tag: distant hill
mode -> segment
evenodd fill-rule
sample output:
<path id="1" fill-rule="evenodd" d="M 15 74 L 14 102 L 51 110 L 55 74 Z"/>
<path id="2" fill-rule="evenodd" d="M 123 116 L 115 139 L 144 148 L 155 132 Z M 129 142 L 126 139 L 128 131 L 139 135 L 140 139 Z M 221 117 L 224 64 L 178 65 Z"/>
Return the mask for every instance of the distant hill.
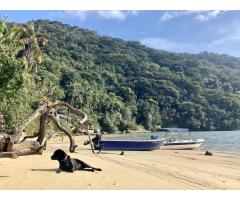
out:
<path id="1" fill-rule="evenodd" d="M 185 127 L 195 130 L 232 130 L 240 127 L 240 60 L 234 57 L 205 52 L 198 54 L 180 54 L 157 50 L 146 47 L 135 41 L 126 41 L 106 36 L 99 36 L 96 32 L 67 25 L 58 22 L 36 21 L 35 25 L 48 40 L 48 45 L 43 50 L 48 60 L 42 70 L 54 74 L 64 93 L 63 99 L 86 111 L 91 115 L 93 120 L 99 122 L 103 129 L 110 131 L 134 128 L 136 124 L 143 126 L 147 129 L 151 129 L 158 125 L 165 127 Z"/>
<path id="2" fill-rule="evenodd" d="M 123 131 L 130 129 L 136 129 L 140 126 L 153 131 L 157 126 L 168 127 L 182 127 L 194 130 L 232 130 L 240 128 L 240 59 L 230 56 L 204 52 L 197 54 L 173 53 L 149 48 L 135 41 L 127 41 L 106 36 L 100 36 L 96 32 L 67 25 L 57 22 L 39 20 L 34 22 L 37 32 L 48 39 L 48 45 L 42 48 L 44 55 L 44 63 L 40 65 L 35 73 L 35 81 L 43 95 L 51 99 L 61 99 L 85 111 L 93 122 L 99 124 L 104 131 L 113 132 L 117 130 Z"/>

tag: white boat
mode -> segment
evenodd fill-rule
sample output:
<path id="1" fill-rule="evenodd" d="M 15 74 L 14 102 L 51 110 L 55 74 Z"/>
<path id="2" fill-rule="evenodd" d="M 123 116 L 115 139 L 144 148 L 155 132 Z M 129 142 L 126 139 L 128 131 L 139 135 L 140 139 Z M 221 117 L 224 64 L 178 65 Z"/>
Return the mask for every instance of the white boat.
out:
<path id="1" fill-rule="evenodd" d="M 201 145 L 204 141 L 204 139 L 197 139 L 181 140 L 174 140 L 168 139 L 170 140 L 166 140 L 162 146 L 161 145 L 160 149 L 173 150 L 181 150 L 196 149 L 200 148 Z"/>

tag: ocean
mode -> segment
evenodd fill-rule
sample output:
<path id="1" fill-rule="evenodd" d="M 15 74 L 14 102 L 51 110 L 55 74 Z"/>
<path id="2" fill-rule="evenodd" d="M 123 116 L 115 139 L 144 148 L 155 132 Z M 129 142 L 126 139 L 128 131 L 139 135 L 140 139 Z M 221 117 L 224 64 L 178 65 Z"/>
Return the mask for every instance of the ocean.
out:
<path id="1" fill-rule="evenodd" d="M 200 149 L 203 150 L 222 151 L 232 153 L 240 153 L 240 131 L 200 131 L 196 132 L 191 132 L 185 133 L 187 132 L 181 133 L 183 132 L 163 133 L 156 133 L 158 134 L 160 138 L 176 138 L 187 139 L 191 138 L 198 139 L 203 139 L 205 140 Z M 105 140 L 106 139 L 124 139 L 128 140 L 133 139 L 150 139 L 151 135 L 151 133 L 130 133 L 128 134 L 124 134 L 104 135 Z"/>

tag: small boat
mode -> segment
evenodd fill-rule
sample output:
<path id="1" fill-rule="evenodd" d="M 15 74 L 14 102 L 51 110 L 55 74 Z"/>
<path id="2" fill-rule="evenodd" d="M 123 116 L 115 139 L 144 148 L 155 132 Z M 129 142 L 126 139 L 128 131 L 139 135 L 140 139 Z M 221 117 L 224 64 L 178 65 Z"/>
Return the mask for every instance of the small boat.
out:
<path id="1" fill-rule="evenodd" d="M 147 140 L 126 140 L 106 139 L 102 139 L 101 135 L 99 134 L 97 134 L 92 140 L 95 150 L 107 150 L 134 151 L 148 151 L 160 149 L 160 146 L 164 144 L 165 139 L 161 139 L 157 137 L 159 136 L 156 134 L 151 135 L 151 139 Z M 88 145 L 90 142 L 85 140 L 84 145 Z"/>
<path id="2" fill-rule="evenodd" d="M 204 139 L 197 139 L 181 140 L 176 140 L 172 141 L 170 138 L 170 140 L 166 140 L 162 146 L 161 145 L 161 149 L 181 150 L 185 150 L 196 149 L 200 148 L 201 145 L 204 141 Z"/>
<path id="3" fill-rule="evenodd" d="M 204 141 L 204 139 L 177 139 L 182 135 L 183 137 L 183 134 L 188 135 L 187 138 L 192 138 L 191 136 L 188 128 L 161 128 L 161 132 L 166 132 L 165 138 L 168 138 L 167 135 L 171 135 L 172 137 L 168 139 L 166 139 L 164 143 L 161 147 L 161 149 L 181 150 L 196 149 L 200 148 L 201 145 Z M 174 134 L 176 136 L 173 138 Z M 174 138 L 177 136 L 178 136 L 178 138 Z"/>
<path id="4" fill-rule="evenodd" d="M 117 150 L 134 151 L 148 151 L 160 149 L 160 146 L 164 144 L 165 139 L 153 139 L 149 140 L 103 140 L 100 142 L 101 146 L 101 150 Z"/>

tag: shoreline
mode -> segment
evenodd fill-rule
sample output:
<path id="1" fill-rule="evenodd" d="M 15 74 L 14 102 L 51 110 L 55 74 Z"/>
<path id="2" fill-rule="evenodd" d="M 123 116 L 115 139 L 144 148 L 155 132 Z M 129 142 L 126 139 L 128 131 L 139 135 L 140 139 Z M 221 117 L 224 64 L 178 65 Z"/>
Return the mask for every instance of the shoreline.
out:
<path id="1" fill-rule="evenodd" d="M 69 144 L 68 138 L 65 136 L 62 142 L 61 137 L 55 138 L 49 141 L 46 152 L 45 150 L 42 155 L 23 156 L 16 159 L 6 158 L 0 158 L 0 189 L 91 189 L 159 189 L 240 189 L 240 154 L 232 154 L 213 151 L 213 156 L 204 156 L 205 151 L 197 150 L 160 150 L 139 152 L 135 151 L 125 151 L 125 155 L 119 155 L 121 151 L 109 151 L 98 154 L 92 154 L 89 146 L 83 146 L 82 143 L 88 137 L 82 136 L 75 137 L 76 142 L 79 146 L 76 153 L 68 153 L 71 157 L 80 159 L 89 164 L 95 167 L 100 167 L 104 171 L 98 172 L 77 171 L 73 173 L 68 173 L 64 172 L 57 174 L 58 163 L 49 158 L 56 149 L 61 148 L 67 152 Z"/>
<path id="2" fill-rule="evenodd" d="M 215 132 L 216 131 L 212 131 L 213 135 L 211 135 L 211 132 L 203 132 L 200 131 L 198 135 L 198 132 L 189 132 L 188 136 L 186 137 L 187 139 L 194 138 L 199 138 L 204 139 L 204 141 L 200 148 L 200 150 L 205 151 L 212 151 L 225 153 L 240 154 L 240 150 L 236 144 L 236 143 L 231 144 L 231 140 L 233 140 L 227 137 L 227 133 L 226 136 L 220 134 L 219 131 Z M 141 132 L 135 132 L 137 133 L 123 134 L 109 134 L 103 135 L 103 138 L 113 138 L 115 137 L 123 139 L 125 138 L 136 139 L 142 138 L 146 139 L 146 137 L 150 137 L 150 134 Z M 237 140 L 239 137 L 239 132 L 233 131 L 227 131 L 228 132 L 232 134 L 232 138 L 234 133 L 236 136 Z M 214 136 L 217 137 L 219 133 L 220 141 L 219 139 L 216 143 L 212 142 L 215 140 Z M 165 137 L 164 133 L 156 132 L 161 135 L 159 136 L 161 137 Z M 169 133 L 169 136 L 178 137 L 178 136 L 175 136 L 176 132 L 171 135 L 172 133 Z M 181 139 L 181 134 L 183 133 L 179 133 L 179 136 L 180 134 L 179 139 Z M 138 135 L 143 135 L 143 137 L 139 137 Z M 226 145 L 225 147 L 225 142 L 227 142 Z M 223 131 L 224 134 L 226 131 Z"/>

